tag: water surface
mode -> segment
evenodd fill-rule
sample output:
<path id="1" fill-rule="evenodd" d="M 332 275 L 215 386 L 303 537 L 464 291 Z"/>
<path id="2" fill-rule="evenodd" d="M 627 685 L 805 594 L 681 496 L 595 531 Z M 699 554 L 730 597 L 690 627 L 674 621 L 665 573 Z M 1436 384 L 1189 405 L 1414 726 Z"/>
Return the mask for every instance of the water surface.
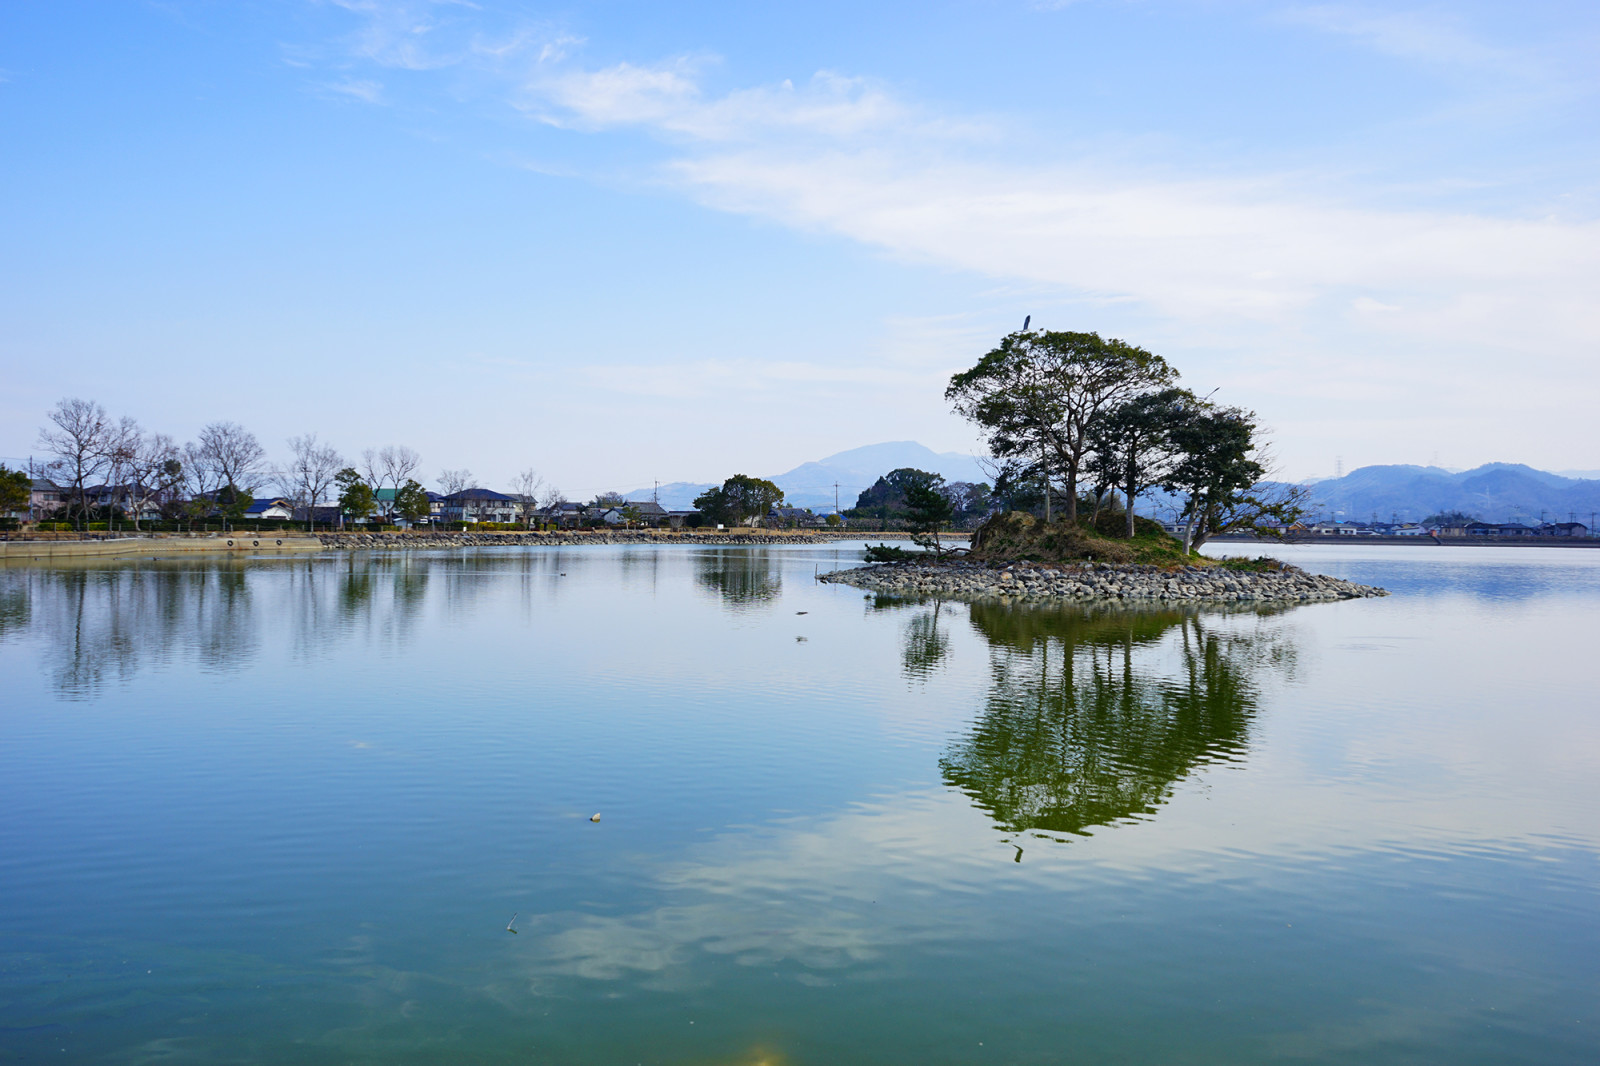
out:
<path id="1" fill-rule="evenodd" d="M 1599 738 L 1591 654 L 1600 623 L 1600 553 L 1551 549 L 1287 548 L 1302 566 L 1392 588 L 1393 597 L 1271 612 L 1044 610 L 879 598 L 812 578 L 859 554 L 844 547 L 500 549 L 244 560 L 154 560 L 0 569 L 0 1060 L 553 1063 L 1584 1062 L 1600 1059 Z"/>

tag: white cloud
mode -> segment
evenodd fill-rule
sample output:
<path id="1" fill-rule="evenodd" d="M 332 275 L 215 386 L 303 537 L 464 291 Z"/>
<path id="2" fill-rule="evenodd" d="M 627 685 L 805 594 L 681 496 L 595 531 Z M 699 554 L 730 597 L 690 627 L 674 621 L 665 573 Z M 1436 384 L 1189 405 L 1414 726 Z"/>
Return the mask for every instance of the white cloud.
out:
<path id="1" fill-rule="evenodd" d="M 1359 41 L 1380 52 L 1398 57 L 1438 64 L 1495 70 L 1523 74 L 1535 73 L 1535 68 L 1514 51 L 1488 44 L 1469 33 L 1457 23 L 1431 11 L 1374 9 L 1346 5 L 1324 4 L 1288 8 L 1280 14 L 1284 20 Z"/>
<path id="2" fill-rule="evenodd" d="M 375 81 L 360 79 L 346 79 L 338 82 L 323 84 L 323 88 L 330 92 L 355 98 L 371 104 L 384 104 L 382 84 Z"/>

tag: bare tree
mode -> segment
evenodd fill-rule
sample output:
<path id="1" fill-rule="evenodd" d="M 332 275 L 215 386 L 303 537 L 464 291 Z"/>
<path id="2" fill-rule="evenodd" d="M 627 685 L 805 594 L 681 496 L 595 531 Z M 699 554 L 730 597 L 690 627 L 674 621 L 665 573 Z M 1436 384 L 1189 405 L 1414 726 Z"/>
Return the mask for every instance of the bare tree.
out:
<path id="1" fill-rule="evenodd" d="M 181 476 L 182 466 L 178 458 L 178 450 L 171 438 L 163 434 L 147 433 L 138 429 L 125 440 L 127 481 L 125 493 L 133 518 L 134 528 L 138 531 L 142 512 L 147 504 L 170 494 Z"/>
<path id="2" fill-rule="evenodd" d="M 470 470 L 464 469 L 449 469 L 441 470 L 438 479 L 441 491 L 446 495 L 462 491 L 468 488 L 479 487 L 477 482 Z"/>
<path id="3" fill-rule="evenodd" d="M 197 517 L 204 517 L 215 503 L 213 497 L 217 488 L 216 474 L 202 446 L 195 442 L 188 442 L 181 449 L 182 476 L 185 493 L 188 498 L 185 508 L 191 521 Z"/>
<path id="4" fill-rule="evenodd" d="M 236 423 L 223 421 L 212 423 L 203 428 L 198 439 L 198 448 L 214 474 L 218 489 L 230 487 L 237 491 L 252 493 L 264 475 L 265 451 L 251 432 Z"/>
<path id="5" fill-rule="evenodd" d="M 78 519 L 80 526 L 87 511 L 87 489 L 89 482 L 101 476 L 110 466 L 109 446 L 115 429 L 103 407 L 92 401 L 66 397 L 47 415 L 51 424 L 40 430 L 38 442 L 53 458 L 50 469 L 53 474 L 68 480 L 78 502 Z"/>
<path id="6" fill-rule="evenodd" d="M 332 446 L 319 443 L 314 432 L 288 439 L 288 443 L 293 454 L 289 468 L 282 473 L 284 487 L 289 490 L 287 494 L 307 510 L 308 530 L 314 529 L 315 510 L 321 500 L 327 498 L 335 476 L 344 465 L 344 459 Z"/>
<path id="7" fill-rule="evenodd" d="M 532 517 L 540 506 L 539 497 L 544 488 L 544 481 L 531 466 L 520 472 L 512 481 L 513 490 L 517 495 L 517 505 L 527 527 L 531 528 Z"/>
<path id="8" fill-rule="evenodd" d="M 393 498 L 405 481 L 411 478 L 420 466 L 420 455 L 409 447 L 390 444 L 376 450 L 369 448 L 362 452 L 363 472 L 376 493 L 386 485 L 393 490 L 390 499 L 384 507 L 385 519 L 392 518 L 394 506 Z"/>

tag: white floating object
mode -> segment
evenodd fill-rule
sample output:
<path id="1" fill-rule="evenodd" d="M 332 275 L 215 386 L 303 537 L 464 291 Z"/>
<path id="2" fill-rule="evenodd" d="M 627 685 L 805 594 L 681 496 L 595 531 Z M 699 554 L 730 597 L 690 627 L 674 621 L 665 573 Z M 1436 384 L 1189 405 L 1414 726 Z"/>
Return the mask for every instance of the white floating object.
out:
<path id="1" fill-rule="evenodd" d="M 601 819 L 600 813 L 596 813 L 591 816 L 590 821 L 598 823 Z"/>

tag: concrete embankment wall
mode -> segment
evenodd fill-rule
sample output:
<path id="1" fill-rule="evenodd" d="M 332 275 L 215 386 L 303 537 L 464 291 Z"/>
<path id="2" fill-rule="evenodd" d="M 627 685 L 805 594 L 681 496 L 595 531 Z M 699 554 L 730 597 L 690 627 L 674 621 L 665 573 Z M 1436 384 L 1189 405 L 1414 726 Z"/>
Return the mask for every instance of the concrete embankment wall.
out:
<path id="1" fill-rule="evenodd" d="M 73 540 L 49 538 L 0 541 L 0 561 L 38 561 L 139 556 L 177 556 L 202 553 L 298 553 L 331 550 L 391 550 L 510 546 L 574 546 L 620 544 L 758 545 L 812 544 L 846 540 L 905 539 L 906 533 L 879 533 L 737 529 L 722 531 L 688 531 L 619 530 L 589 531 L 460 533 L 455 532 L 325 533 L 316 536 L 249 533 L 210 537 L 158 536 Z"/>
<path id="2" fill-rule="evenodd" d="M 314 552 L 324 550 L 324 545 L 315 537 L 287 537 L 259 534 L 238 534 L 233 536 L 185 538 L 135 537 L 94 540 L 12 540 L 0 542 L 0 561 L 45 561 L 55 559 L 163 555 L 184 555 L 208 553 L 257 553 Z"/>
<path id="3" fill-rule="evenodd" d="M 476 533 L 466 532 L 329 533 L 319 535 L 326 547 L 337 550 L 390 550 L 458 547 L 626 545 L 792 545 L 884 539 L 906 539 L 910 534 L 746 529 L 719 531 L 684 531 L 628 530 Z M 948 538 L 959 542 L 965 537 Z"/>

